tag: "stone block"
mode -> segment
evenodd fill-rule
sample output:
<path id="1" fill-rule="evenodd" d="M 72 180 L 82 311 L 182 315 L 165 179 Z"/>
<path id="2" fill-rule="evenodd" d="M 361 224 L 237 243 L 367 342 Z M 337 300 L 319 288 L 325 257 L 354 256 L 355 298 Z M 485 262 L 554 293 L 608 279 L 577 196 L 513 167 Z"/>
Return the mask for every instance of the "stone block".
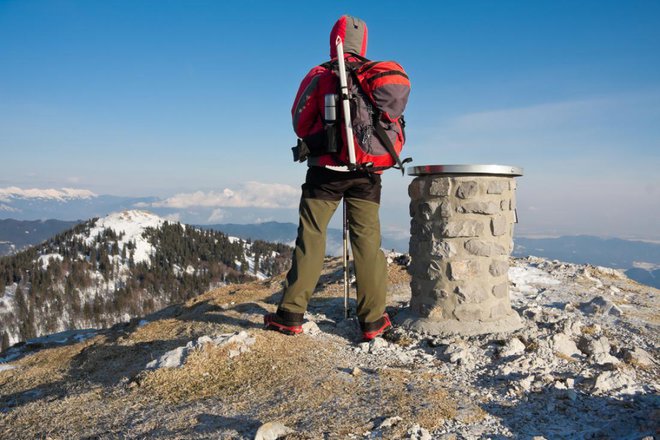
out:
<path id="1" fill-rule="evenodd" d="M 453 312 L 453 316 L 460 321 L 479 321 L 488 319 L 490 314 L 490 310 L 479 305 L 475 304 L 463 304 L 458 306 Z"/>
<path id="2" fill-rule="evenodd" d="M 508 302 L 502 301 L 490 308 L 490 319 L 499 319 L 507 316 L 511 314 L 512 310 Z"/>
<path id="3" fill-rule="evenodd" d="M 429 295 L 436 302 L 440 301 L 445 300 L 450 296 L 448 292 L 439 286 L 438 283 L 433 288 Z"/>
<path id="4" fill-rule="evenodd" d="M 504 283 L 496 285 L 492 288 L 492 292 L 494 296 L 501 299 L 508 298 L 508 283 Z"/>
<path id="5" fill-rule="evenodd" d="M 418 208 L 421 219 L 425 221 L 429 221 L 435 217 L 436 211 L 440 204 L 437 201 L 429 200 L 420 203 Z"/>
<path id="6" fill-rule="evenodd" d="M 415 258 L 422 258 L 431 255 L 432 243 L 428 240 L 421 240 L 416 237 L 411 237 L 409 244 L 409 254 L 415 256 Z"/>
<path id="7" fill-rule="evenodd" d="M 443 201 L 440 206 L 440 211 L 439 209 L 440 216 L 444 218 L 448 218 L 454 214 L 454 212 L 452 204 L 448 201 Z"/>
<path id="8" fill-rule="evenodd" d="M 504 215 L 500 214 L 501 215 L 494 216 L 491 220 L 491 231 L 494 236 L 500 236 L 506 234 L 509 230 L 509 223 Z"/>
<path id="9" fill-rule="evenodd" d="M 457 211 L 463 213 L 469 213 L 491 215 L 498 213 L 502 210 L 499 204 L 492 202 L 469 202 L 463 204 L 457 208 Z"/>
<path id="10" fill-rule="evenodd" d="M 451 190 L 451 182 L 449 178 L 436 178 L 431 181 L 429 188 L 429 194 L 432 196 L 445 197 L 449 195 Z"/>
<path id="11" fill-rule="evenodd" d="M 487 188 L 487 194 L 501 194 L 505 191 L 509 189 L 509 182 L 506 180 L 496 180 L 490 182 Z"/>
<path id="12" fill-rule="evenodd" d="M 418 177 L 413 180 L 409 185 L 408 190 L 409 197 L 413 200 L 417 200 L 425 196 L 426 180 Z"/>
<path id="13" fill-rule="evenodd" d="M 456 192 L 456 196 L 462 199 L 466 199 L 474 197 L 478 192 L 478 183 L 475 181 L 467 181 L 459 184 Z"/>
<path id="14" fill-rule="evenodd" d="M 444 268 L 445 264 L 440 261 L 436 260 L 430 260 L 428 264 L 427 275 L 428 275 L 428 279 L 432 280 L 436 280 L 445 277 L 445 272 Z"/>
<path id="15" fill-rule="evenodd" d="M 474 278 L 479 276 L 480 268 L 479 262 L 475 260 L 460 260 L 450 262 L 448 266 L 449 270 L 449 275 L 451 280 L 470 280 Z"/>
<path id="16" fill-rule="evenodd" d="M 419 222 L 413 219 L 411 222 L 411 236 L 418 240 L 426 240 L 430 241 L 433 237 L 433 226 L 429 223 L 423 222 Z"/>
<path id="17" fill-rule="evenodd" d="M 509 189 L 511 190 L 515 190 L 516 188 L 516 183 L 515 179 L 510 179 L 509 182 Z"/>
<path id="18" fill-rule="evenodd" d="M 498 244 L 486 241 L 473 239 L 466 241 L 464 247 L 469 253 L 473 255 L 488 257 L 507 255 L 507 250 L 502 246 Z"/>
<path id="19" fill-rule="evenodd" d="M 508 261 L 501 261 L 498 260 L 494 261 L 490 264 L 489 271 L 492 276 L 497 277 L 507 274 L 509 266 Z"/>
<path id="20" fill-rule="evenodd" d="M 433 256 L 443 258 L 450 258 L 456 255 L 457 251 L 456 246 L 453 242 L 444 240 L 446 241 L 437 241 L 433 242 L 431 246 L 430 253 Z"/>
<path id="21" fill-rule="evenodd" d="M 510 210 L 510 206 L 511 202 L 512 201 L 504 199 L 506 200 L 501 200 L 500 204 L 500 208 L 503 212 L 504 211 Z"/>
<path id="22" fill-rule="evenodd" d="M 475 237 L 480 236 L 483 232 L 484 226 L 482 222 L 475 220 L 452 220 L 441 226 L 440 236 L 450 238 L 457 237 Z"/>
<path id="23" fill-rule="evenodd" d="M 490 293 L 487 288 L 482 288 L 477 285 L 469 284 L 456 287 L 454 291 L 458 299 L 458 304 L 480 304 L 491 299 Z"/>

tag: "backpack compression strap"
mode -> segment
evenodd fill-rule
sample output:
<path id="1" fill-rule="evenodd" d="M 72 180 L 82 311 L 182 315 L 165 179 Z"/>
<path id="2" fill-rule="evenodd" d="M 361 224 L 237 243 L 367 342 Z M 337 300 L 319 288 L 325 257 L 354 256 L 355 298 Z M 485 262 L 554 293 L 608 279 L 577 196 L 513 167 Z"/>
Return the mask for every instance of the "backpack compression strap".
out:
<path id="1" fill-rule="evenodd" d="M 375 131 L 375 133 L 383 145 L 394 160 L 398 164 L 393 168 L 400 169 L 403 175 L 405 175 L 405 169 L 404 164 L 412 161 L 412 158 L 407 158 L 402 161 L 401 160 L 396 152 L 392 143 L 385 131 L 379 122 L 380 116 L 380 112 L 374 113 L 374 119 L 373 124 Z"/>

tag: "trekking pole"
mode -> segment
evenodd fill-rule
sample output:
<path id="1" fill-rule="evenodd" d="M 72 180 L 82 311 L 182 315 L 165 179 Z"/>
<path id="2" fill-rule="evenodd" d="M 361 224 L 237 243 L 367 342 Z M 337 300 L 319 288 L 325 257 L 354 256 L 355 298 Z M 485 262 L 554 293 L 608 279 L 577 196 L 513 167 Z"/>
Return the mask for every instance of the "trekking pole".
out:
<path id="1" fill-rule="evenodd" d="M 356 166 L 356 158 L 350 109 L 350 98 L 347 83 L 346 70 L 344 58 L 343 43 L 341 37 L 338 36 L 336 40 L 337 59 L 338 59 L 340 85 L 340 92 L 343 108 L 343 113 L 346 133 L 349 161 L 349 168 L 354 169 Z"/>
<path id="2" fill-rule="evenodd" d="M 349 297 L 349 269 L 348 262 L 349 264 L 348 245 L 348 236 L 347 231 L 348 227 L 347 208 L 346 201 L 344 197 L 343 202 L 343 259 L 344 281 L 344 315 L 345 319 L 348 319 L 349 315 L 348 301 Z"/>

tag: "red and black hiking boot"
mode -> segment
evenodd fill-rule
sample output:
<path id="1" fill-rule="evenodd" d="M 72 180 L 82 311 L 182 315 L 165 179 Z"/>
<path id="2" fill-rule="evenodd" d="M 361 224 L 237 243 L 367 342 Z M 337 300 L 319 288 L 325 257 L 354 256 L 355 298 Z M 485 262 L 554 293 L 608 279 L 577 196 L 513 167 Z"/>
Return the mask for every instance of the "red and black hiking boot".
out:
<path id="1" fill-rule="evenodd" d="M 377 337 L 383 335 L 387 331 L 393 327 L 388 314 L 384 313 L 382 317 L 378 320 L 374 322 L 370 323 L 360 323 L 362 329 L 363 335 L 363 341 L 367 342 L 372 340 Z"/>
<path id="2" fill-rule="evenodd" d="M 302 323 L 303 319 L 303 314 L 287 312 L 282 310 L 278 310 L 277 313 L 271 313 L 264 316 L 264 325 L 266 330 L 272 330 L 289 335 L 294 335 L 303 333 Z"/>

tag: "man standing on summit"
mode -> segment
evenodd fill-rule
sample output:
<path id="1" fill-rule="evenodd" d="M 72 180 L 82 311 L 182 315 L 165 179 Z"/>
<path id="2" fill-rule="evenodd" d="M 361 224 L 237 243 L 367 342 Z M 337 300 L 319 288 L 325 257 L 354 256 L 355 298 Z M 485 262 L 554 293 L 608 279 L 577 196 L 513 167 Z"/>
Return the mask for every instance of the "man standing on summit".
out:
<path id="1" fill-rule="evenodd" d="M 301 334 L 304 313 L 318 281 L 324 260 L 327 225 L 343 197 L 346 205 L 357 286 L 357 314 L 364 340 L 374 339 L 392 326 L 385 311 L 387 283 L 386 260 L 380 248 L 381 240 L 379 216 L 382 171 L 397 164 L 402 167 L 398 155 L 405 141 L 403 112 L 410 88 L 407 75 L 399 65 L 393 62 L 371 62 L 365 58 L 367 46 L 367 27 L 365 21 L 349 16 L 343 16 L 335 23 L 330 36 L 330 62 L 314 67 L 302 81 L 292 108 L 293 127 L 300 141 L 294 151 L 294 160 L 307 162 L 308 167 L 299 208 L 299 226 L 292 266 L 287 275 L 285 289 L 276 313 L 266 315 L 264 319 L 266 328 L 289 334 Z M 339 67 L 343 64 L 348 68 L 348 88 L 340 90 Z M 346 124 L 341 109 L 342 99 L 350 99 L 351 118 Z M 344 64 L 338 59 L 338 50 L 344 54 Z M 354 135 L 354 142 L 347 141 Z"/>

